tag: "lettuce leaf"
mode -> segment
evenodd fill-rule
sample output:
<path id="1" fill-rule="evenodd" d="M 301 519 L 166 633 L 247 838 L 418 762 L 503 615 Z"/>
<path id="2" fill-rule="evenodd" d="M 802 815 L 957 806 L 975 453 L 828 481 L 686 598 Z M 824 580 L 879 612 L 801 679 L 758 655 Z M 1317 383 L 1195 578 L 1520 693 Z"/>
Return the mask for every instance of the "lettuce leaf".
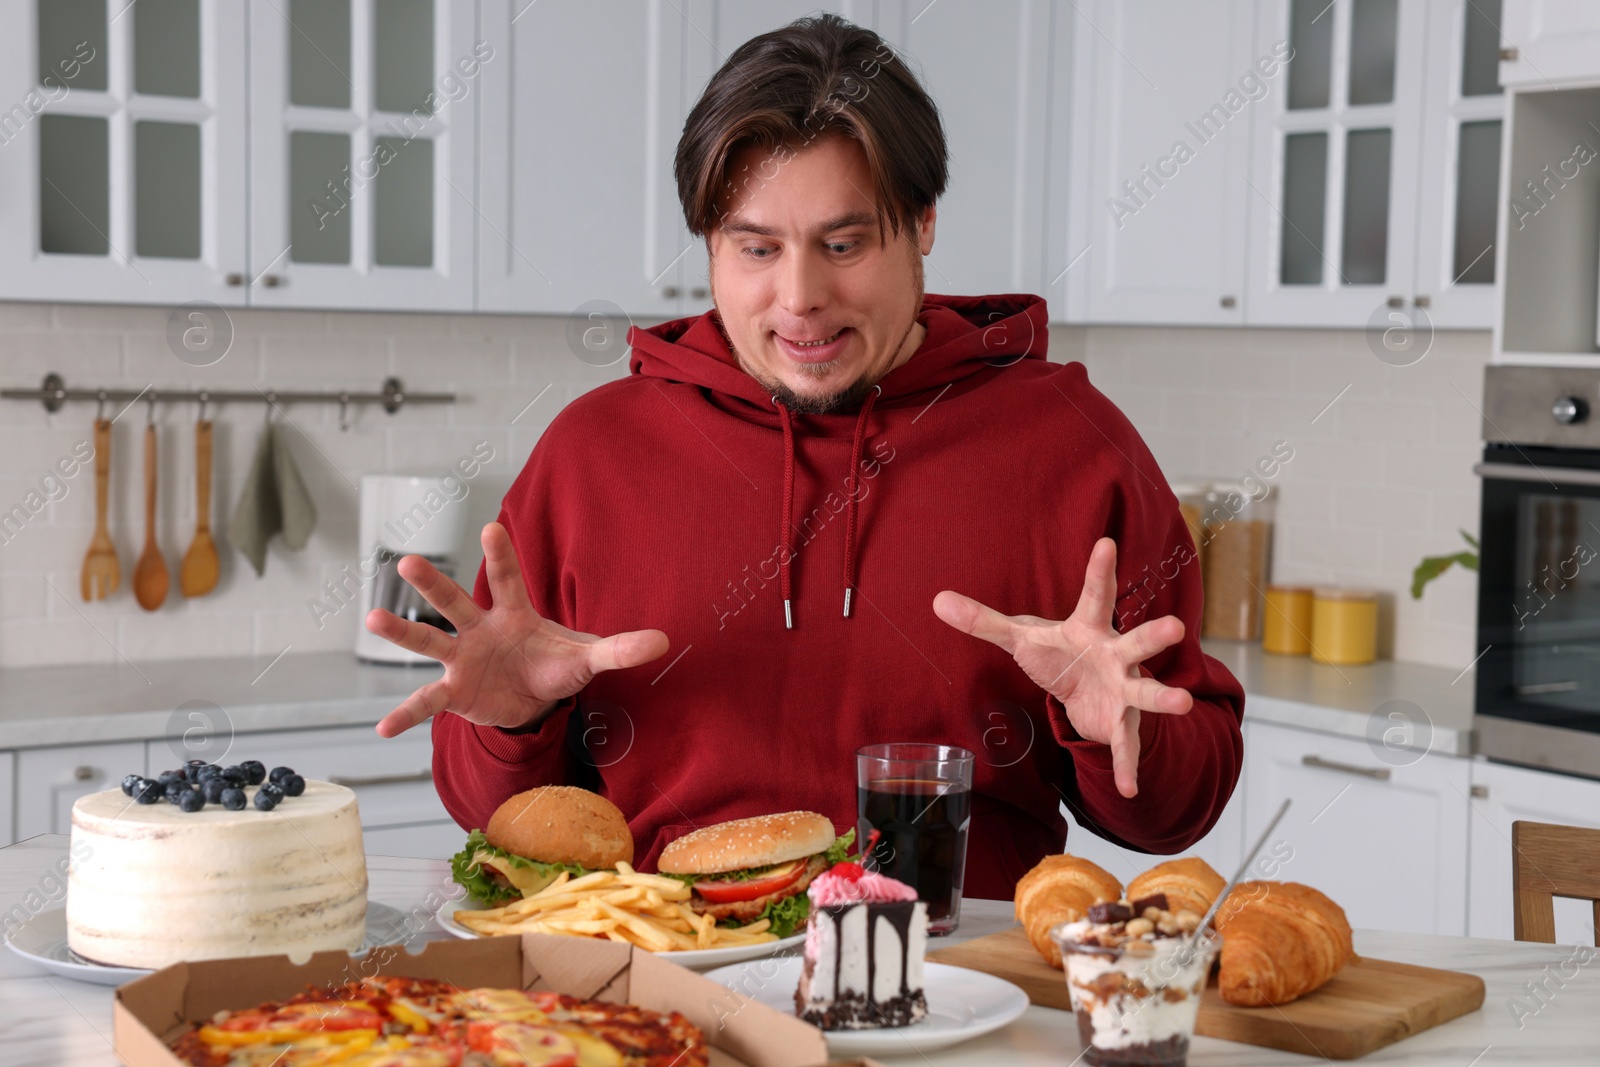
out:
<path id="1" fill-rule="evenodd" d="M 470 833 L 464 848 L 450 859 L 453 880 L 464 887 L 471 898 L 491 906 L 499 906 L 522 898 L 522 893 L 515 888 L 495 881 L 484 867 L 474 860 L 477 853 L 484 852 L 504 860 L 512 868 L 530 868 L 549 878 L 553 878 L 562 871 L 567 871 L 575 878 L 590 872 L 578 864 L 544 863 L 523 857 L 491 845 L 481 829 L 475 829 Z"/>
<path id="2" fill-rule="evenodd" d="M 770 931 L 780 939 L 791 936 L 805 926 L 810 912 L 810 902 L 806 893 L 798 893 L 767 905 L 760 917 L 771 921 Z"/>

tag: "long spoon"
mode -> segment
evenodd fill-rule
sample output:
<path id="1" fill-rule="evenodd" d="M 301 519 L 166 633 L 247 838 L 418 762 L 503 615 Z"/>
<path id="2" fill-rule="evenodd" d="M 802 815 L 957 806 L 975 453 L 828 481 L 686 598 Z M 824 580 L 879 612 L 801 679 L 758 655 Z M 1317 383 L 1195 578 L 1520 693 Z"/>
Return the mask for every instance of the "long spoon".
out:
<path id="1" fill-rule="evenodd" d="M 148 423 L 145 432 L 145 546 L 136 566 L 133 585 L 137 601 L 146 611 L 155 611 L 162 605 L 168 593 L 170 582 L 167 566 L 156 542 L 156 512 L 157 432 L 154 423 Z"/>
<path id="2" fill-rule="evenodd" d="M 219 562 L 217 548 L 210 532 L 210 507 L 212 448 L 212 422 L 200 418 L 195 427 L 196 456 L 197 520 L 194 538 L 180 566 L 180 587 L 184 597 L 197 597 L 211 591 L 218 582 Z"/>

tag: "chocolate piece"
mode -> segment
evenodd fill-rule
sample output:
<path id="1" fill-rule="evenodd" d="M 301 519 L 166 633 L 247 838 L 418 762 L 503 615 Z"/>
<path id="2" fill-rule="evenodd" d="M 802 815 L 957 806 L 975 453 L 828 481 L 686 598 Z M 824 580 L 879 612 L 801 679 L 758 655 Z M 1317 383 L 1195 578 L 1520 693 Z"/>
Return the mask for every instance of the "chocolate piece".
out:
<path id="1" fill-rule="evenodd" d="M 1132 902 L 1131 909 L 1134 915 L 1143 915 L 1146 908 L 1154 907 L 1162 911 L 1170 911 L 1167 896 L 1163 893 L 1155 893 Z"/>
<path id="2" fill-rule="evenodd" d="M 1090 922 L 1099 924 L 1125 922 L 1132 918 L 1134 913 L 1128 906 L 1118 902 L 1106 902 L 1093 905 L 1088 909 L 1087 918 Z"/>

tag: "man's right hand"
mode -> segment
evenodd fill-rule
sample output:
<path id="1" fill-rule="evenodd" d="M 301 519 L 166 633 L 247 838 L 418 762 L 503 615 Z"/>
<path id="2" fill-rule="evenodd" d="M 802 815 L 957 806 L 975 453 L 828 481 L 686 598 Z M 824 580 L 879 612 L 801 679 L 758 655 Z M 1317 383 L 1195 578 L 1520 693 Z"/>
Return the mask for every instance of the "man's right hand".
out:
<path id="1" fill-rule="evenodd" d="M 556 702 L 580 692 L 599 672 L 636 666 L 656 659 L 668 649 L 668 639 L 661 630 L 649 629 L 601 637 L 572 631 L 538 615 L 532 607 L 507 530 L 497 522 L 484 526 L 481 539 L 493 607 L 485 612 L 464 589 L 419 555 L 406 556 L 398 563 L 399 574 L 457 629 L 454 637 L 431 625 L 402 619 L 385 609 L 373 609 L 364 620 L 369 631 L 404 648 L 439 660 L 445 668 L 444 677 L 419 689 L 376 725 L 379 735 L 391 738 L 446 710 L 478 725 L 517 728 L 541 718 Z"/>

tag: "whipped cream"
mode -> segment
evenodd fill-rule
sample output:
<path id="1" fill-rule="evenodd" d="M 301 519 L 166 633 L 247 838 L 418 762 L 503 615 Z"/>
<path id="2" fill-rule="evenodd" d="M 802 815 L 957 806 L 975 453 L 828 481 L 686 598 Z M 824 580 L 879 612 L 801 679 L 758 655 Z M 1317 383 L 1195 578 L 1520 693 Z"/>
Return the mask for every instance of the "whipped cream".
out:
<path id="1" fill-rule="evenodd" d="M 880 903 L 917 900 L 916 891 L 905 883 L 878 873 L 864 870 L 854 864 L 837 864 L 834 868 L 820 874 L 811 883 L 807 892 L 814 907 L 835 907 L 857 903 Z"/>

